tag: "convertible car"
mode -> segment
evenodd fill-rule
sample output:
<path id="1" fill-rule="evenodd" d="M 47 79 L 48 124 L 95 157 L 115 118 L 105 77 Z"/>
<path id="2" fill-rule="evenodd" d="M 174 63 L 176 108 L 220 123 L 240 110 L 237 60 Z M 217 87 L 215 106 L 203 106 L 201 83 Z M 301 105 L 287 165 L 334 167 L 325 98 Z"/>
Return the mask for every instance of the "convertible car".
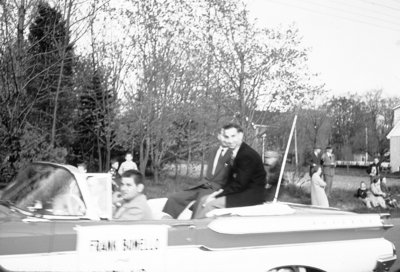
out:
<path id="1" fill-rule="evenodd" d="M 111 215 L 111 177 L 107 174 L 82 174 L 73 166 L 41 162 L 25 167 L 2 193 L 0 209 L 0 271 L 80 271 L 185 272 L 218 271 L 300 272 L 387 271 L 396 259 L 394 244 L 382 238 L 385 232 L 390 227 L 384 214 L 358 214 L 330 208 L 321 208 L 305 205 L 275 202 L 255 206 L 215 210 L 208 214 L 208 218 L 193 220 L 182 217 L 178 219 L 158 219 L 147 221 L 115 221 Z M 149 200 L 155 215 L 161 214 L 162 199 Z"/>

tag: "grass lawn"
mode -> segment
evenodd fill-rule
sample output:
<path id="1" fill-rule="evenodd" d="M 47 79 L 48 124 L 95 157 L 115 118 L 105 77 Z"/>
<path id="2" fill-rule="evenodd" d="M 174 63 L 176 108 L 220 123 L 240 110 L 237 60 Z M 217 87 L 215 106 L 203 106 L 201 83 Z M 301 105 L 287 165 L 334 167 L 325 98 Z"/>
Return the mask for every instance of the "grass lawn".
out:
<path id="1" fill-rule="evenodd" d="M 369 178 L 365 169 L 353 169 L 337 168 L 336 174 L 334 178 L 332 195 L 329 199 L 330 206 L 344 210 L 352 211 L 362 213 L 369 213 L 373 212 L 382 213 L 390 213 L 394 217 L 400 217 L 400 208 L 387 210 L 379 208 L 369 209 L 358 199 L 353 197 L 361 181 L 365 181 L 368 186 Z M 159 180 L 163 181 L 156 185 L 151 178 L 147 179 L 146 193 L 149 198 L 166 197 L 170 193 L 182 190 L 196 184 L 198 179 L 193 177 L 188 177 L 178 176 L 178 178 L 167 176 Z M 300 186 L 291 183 L 282 187 L 278 197 L 279 201 L 307 204 L 311 204 L 310 191 L 310 183 L 308 178 L 305 178 Z M 400 178 L 397 176 L 387 176 L 387 184 L 393 196 L 400 204 Z"/>

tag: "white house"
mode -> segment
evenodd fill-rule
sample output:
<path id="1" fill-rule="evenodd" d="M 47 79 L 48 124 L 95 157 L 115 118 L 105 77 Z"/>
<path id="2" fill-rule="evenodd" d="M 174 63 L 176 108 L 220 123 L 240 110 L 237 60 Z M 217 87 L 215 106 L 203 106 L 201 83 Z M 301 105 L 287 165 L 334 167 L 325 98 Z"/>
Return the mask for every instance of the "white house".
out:
<path id="1" fill-rule="evenodd" d="M 390 160 L 391 172 L 395 172 L 400 171 L 400 104 L 393 109 L 394 113 L 393 128 L 387 136 L 387 137 L 390 141 Z"/>

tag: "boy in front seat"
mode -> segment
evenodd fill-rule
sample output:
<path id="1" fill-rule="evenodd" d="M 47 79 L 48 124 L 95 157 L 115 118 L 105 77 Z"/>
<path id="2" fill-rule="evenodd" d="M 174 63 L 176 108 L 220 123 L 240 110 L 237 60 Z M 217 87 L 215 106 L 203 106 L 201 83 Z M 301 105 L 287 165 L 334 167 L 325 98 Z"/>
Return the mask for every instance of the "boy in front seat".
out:
<path id="1" fill-rule="evenodd" d="M 141 173 L 135 170 L 128 170 L 122 174 L 121 181 L 120 192 L 113 193 L 113 218 L 120 220 L 148 220 L 153 219 L 153 217 L 150 206 L 148 205 L 146 196 L 143 193 L 144 185 L 143 181 L 143 177 Z"/>

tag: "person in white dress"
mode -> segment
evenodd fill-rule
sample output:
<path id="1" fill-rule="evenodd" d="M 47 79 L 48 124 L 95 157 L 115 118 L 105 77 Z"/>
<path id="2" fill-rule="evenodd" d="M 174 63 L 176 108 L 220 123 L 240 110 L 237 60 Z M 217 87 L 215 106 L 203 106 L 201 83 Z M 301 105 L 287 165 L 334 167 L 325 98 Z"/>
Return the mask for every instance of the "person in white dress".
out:
<path id="1" fill-rule="evenodd" d="M 326 182 L 325 183 L 321 176 L 322 171 L 321 167 L 318 165 L 313 165 L 311 172 L 312 172 L 311 185 L 311 201 L 312 205 L 325 207 L 329 207 L 329 202 L 327 196 L 325 192 Z"/>

